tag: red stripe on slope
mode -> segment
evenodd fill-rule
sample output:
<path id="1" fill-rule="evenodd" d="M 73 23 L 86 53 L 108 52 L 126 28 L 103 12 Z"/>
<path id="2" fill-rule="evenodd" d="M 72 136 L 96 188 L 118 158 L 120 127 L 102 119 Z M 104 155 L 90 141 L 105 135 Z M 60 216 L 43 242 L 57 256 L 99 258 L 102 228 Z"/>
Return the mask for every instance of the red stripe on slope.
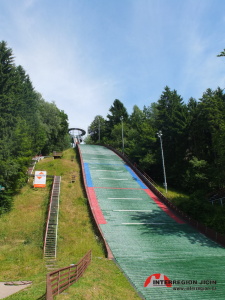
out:
<path id="1" fill-rule="evenodd" d="M 99 224 L 105 224 L 107 223 L 102 212 L 97 199 L 95 192 L 93 187 L 87 187 L 89 196 L 89 201 L 91 208 L 92 211 L 96 221 Z"/>
<path id="2" fill-rule="evenodd" d="M 185 222 L 180 218 L 173 213 L 165 204 L 161 202 L 157 196 L 150 190 L 148 189 L 144 189 L 144 190 L 153 200 L 157 205 L 173 219 L 178 223 L 181 224 L 185 224 Z"/>

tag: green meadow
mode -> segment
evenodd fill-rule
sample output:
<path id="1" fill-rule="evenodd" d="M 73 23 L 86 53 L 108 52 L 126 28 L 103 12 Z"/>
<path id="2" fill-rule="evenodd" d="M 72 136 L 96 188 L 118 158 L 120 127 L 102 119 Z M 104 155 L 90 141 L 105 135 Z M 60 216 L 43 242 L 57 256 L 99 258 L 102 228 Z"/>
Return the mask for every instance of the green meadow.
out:
<path id="1" fill-rule="evenodd" d="M 82 278 L 61 294 L 55 297 L 57 299 L 84 299 L 131 300 L 140 299 L 133 287 L 118 267 L 113 261 L 106 258 L 105 250 L 95 225 L 91 216 L 82 181 L 80 166 L 74 149 L 69 149 L 63 152 L 63 157 L 55 160 L 51 157 L 45 159 L 36 164 L 36 170 L 46 170 L 48 175 L 56 175 L 61 176 L 59 217 L 57 257 L 55 264 L 56 268 L 66 267 L 77 262 L 88 250 L 92 249 L 92 261 Z M 47 188 L 33 188 L 33 180 L 31 177 L 28 182 L 14 198 L 13 208 L 9 213 L 5 214 L 0 217 L 0 281 L 8 281 L 31 280 L 33 284 L 28 288 L 7 298 L 10 300 L 36 300 L 40 298 L 45 294 L 46 286 L 46 275 L 49 271 L 46 267 L 46 262 L 43 257 L 43 241 L 46 217 L 52 182 L 52 179 L 47 179 Z M 71 175 L 76 174 L 76 181 L 71 184 Z M 71 161 L 71 155 L 75 156 L 75 160 Z"/>

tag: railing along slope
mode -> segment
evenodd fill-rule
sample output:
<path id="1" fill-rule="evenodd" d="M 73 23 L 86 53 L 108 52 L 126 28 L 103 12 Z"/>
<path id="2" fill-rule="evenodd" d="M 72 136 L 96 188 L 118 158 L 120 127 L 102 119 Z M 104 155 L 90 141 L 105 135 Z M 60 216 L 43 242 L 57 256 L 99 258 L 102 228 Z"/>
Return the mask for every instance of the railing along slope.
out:
<path id="1" fill-rule="evenodd" d="M 59 202 L 60 188 L 61 176 L 54 176 L 54 179 L 52 189 L 49 206 L 48 215 L 46 224 L 46 228 L 44 242 L 44 258 L 49 259 L 56 259 L 57 240 L 58 222 Z"/>
<path id="2" fill-rule="evenodd" d="M 141 170 L 136 167 L 130 162 L 129 158 L 116 149 L 109 145 L 102 145 L 116 153 L 119 156 L 126 162 L 146 185 L 158 198 L 170 208 L 173 212 L 179 216 L 189 224 L 203 234 L 221 245 L 225 248 L 225 235 L 221 234 L 201 223 L 195 220 L 188 215 L 184 212 L 182 211 L 175 205 L 166 198 L 154 185 L 142 172 Z"/>
<path id="3" fill-rule="evenodd" d="M 47 273 L 46 288 L 46 300 L 53 300 L 53 297 L 61 293 L 70 286 L 78 280 L 83 274 L 86 269 L 90 263 L 92 258 L 92 252 L 91 250 L 87 252 L 87 253 L 77 264 L 71 265 L 68 267 L 62 268 L 54 271 L 48 274 Z"/>

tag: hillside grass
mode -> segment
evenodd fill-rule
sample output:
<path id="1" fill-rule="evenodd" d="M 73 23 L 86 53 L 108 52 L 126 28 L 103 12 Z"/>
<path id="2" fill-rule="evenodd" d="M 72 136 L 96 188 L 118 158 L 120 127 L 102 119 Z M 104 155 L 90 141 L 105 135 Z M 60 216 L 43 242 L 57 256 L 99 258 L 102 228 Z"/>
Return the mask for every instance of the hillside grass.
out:
<path id="1" fill-rule="evenodd" d="M 225 235 L 225 205 L 221 206 L 220 201 L 216 201 L 213 206 L 208 200 L 206 196 L 204 191 L 196 191 L 190 195 L 169 188 L 167 193 L 162 185 L 157 187 L 164 196 L 171 202 L 177 206 L 180 210 L 184 212 L 195 220 L 203 224 L 221 234 Z"/>
<path id="2" fill-rule="evenodd" d="M 163 185 L 158 185 L 157 188 L 164 196 L 174 204 L 178 206 L 181 204 L 179 203 L 188 202 L 190 200 L 190 196 L 187 194 L 183 192 L 176 190 L 172 188 L 168 187 L 167 192 L 167 194 Z"/>
<path id="3" fill-rule="evenodd" d="M 57 256 L 56 267 L 65 267 L 77 262 L 88 250 L 92 249 L 93 258 L 91 263 L 82 278 L 61 294 L 55 297 L 58 299 L 84 299 L 131 300 L 140 299 L 136 292 L 127 279 L 113 261 L 108 260 L 105 256 L 105 250 L 100 240 L 91 217 L 82 183 L 79 163 L 78 163 L 74 149 L 69 149 L 64 152 L 62 159 L 54 159 L 50 157 L 39 162 L 36 166 L 36 170 L 46 170 L 48 175 L 61 175 L 61 181 Z M 45 292 L 46 286 L 46 275 L 49 271 L 46 268 L 45 261 L 43 258 L 43 237 L 47 210 L 52 180 L 48 179 L 46 188 L 33 188 L 31 178 L 26 186 L 22 189 L 20 193 L 14 197 L 14 205 L 12 210 L 8 213 L 0 217 L 0 281 L 32 280 L 32 287 L 8 297 L 9 300 L 35 300 L 42 296 Z M 71 174 L 76 174 L 76 179 L 75 183 L 71 183 Z M 75 155 L 75 161 L 71 162 L 71 155 Z"/>

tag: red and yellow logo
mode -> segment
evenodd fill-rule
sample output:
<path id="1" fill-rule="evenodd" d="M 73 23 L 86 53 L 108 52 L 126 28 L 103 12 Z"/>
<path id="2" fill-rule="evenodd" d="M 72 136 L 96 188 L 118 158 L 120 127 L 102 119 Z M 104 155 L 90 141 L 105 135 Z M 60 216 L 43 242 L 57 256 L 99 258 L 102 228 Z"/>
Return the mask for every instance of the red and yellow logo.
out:
<path id="1" fill-rule="evenodd" d="M 158 274 L 153 274 L 149 276 L 146 280 L 144 284 L 144 287 L 172 287 L 172 282 L 167 276 L 163 274 L 157 273 Z"/>

